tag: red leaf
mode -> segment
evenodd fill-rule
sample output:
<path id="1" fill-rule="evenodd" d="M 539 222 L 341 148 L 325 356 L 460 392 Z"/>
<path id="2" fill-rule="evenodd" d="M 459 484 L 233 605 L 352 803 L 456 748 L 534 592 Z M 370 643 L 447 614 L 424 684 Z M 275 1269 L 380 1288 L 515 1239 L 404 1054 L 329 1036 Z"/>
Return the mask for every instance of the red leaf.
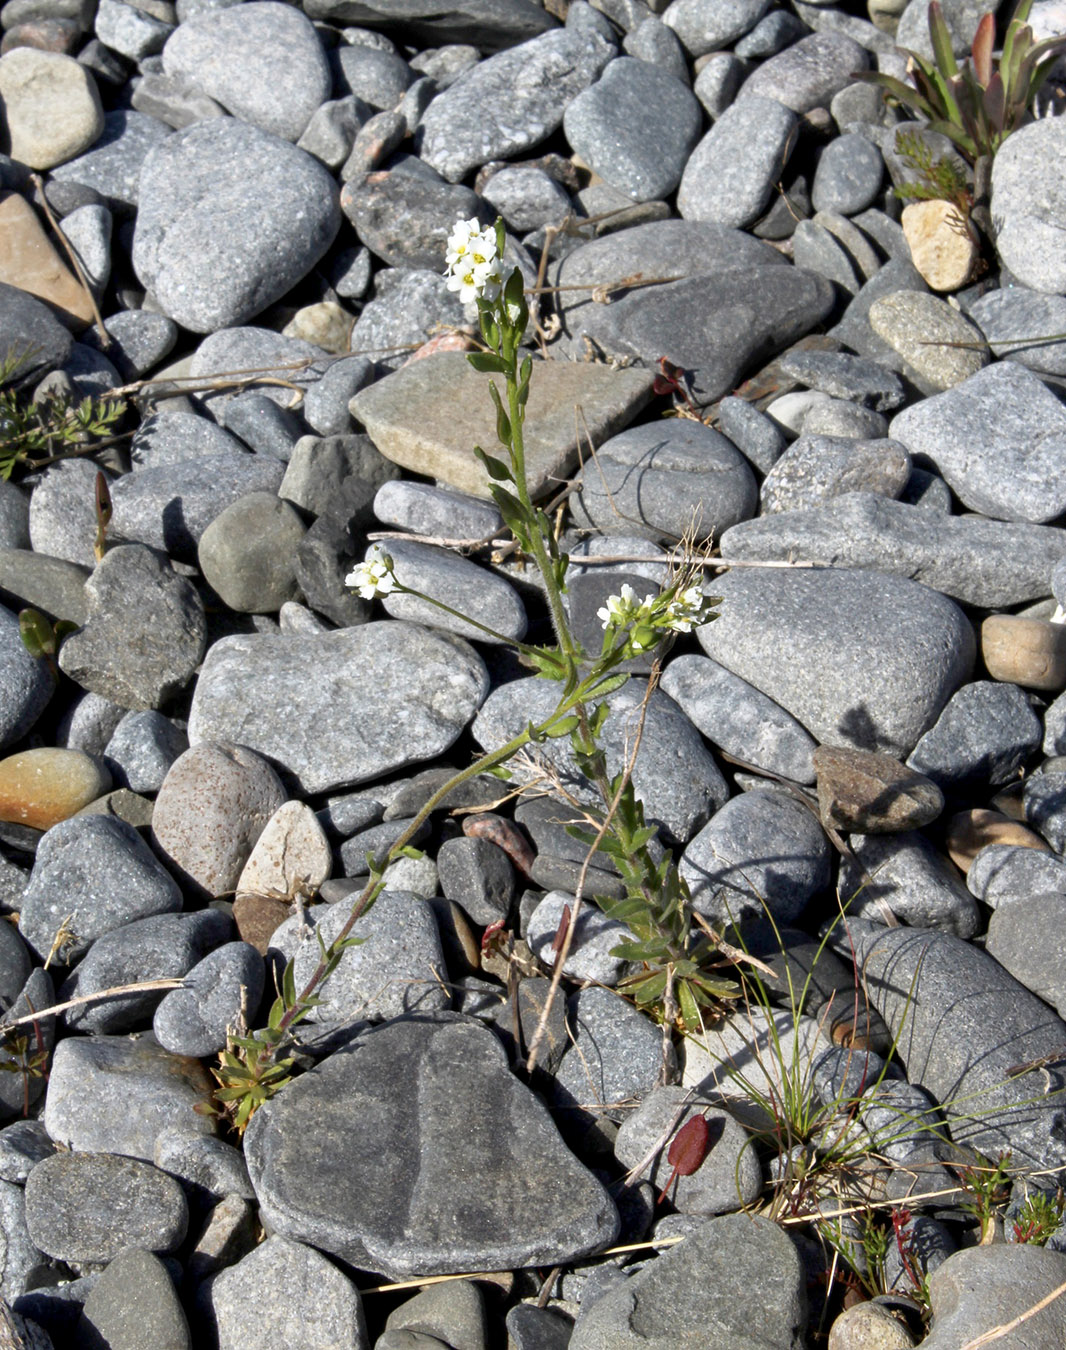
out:
<path id="1" fill-rule="evenodd" d="M 661 1202 L 678 1176 L 687 1176 L 696 1172 L 705 1159 L 709 1150 L 709 1130 L 706 1117 L 698 1112 L 688 1120 L 675 1135 L 667 1152 L 667 1160 L 673 1169 L 665 1185 L 659 1195 L 657 1203 Z"/>
<path id="2" fill-rule="evenodd" d="M 571 908 L 569 904 L 564 904 L 562 914 L 550 948 L 551 952 L 555 954 L 559 952 L 564 944 L 570 923 L 571 915 Z"/>
<path id="3" fill-rule="evenodd" d="M 488 925 L 484 930 L 481 939 L 481 951 L 484 956 L 487 953 L 494 940 L 499 937 L 504 927 L 506 920 L 502 918 Z"/>
<path id="4" fill-rule="evenodd" d="M 986 13 L 979 22 L 972 47 L 972 57 L 974 70 L 981 87 L 987 87 L 991 81 L 993 72 L 992 58 L 995 34 L 995 19 L 993 13 Z"/>

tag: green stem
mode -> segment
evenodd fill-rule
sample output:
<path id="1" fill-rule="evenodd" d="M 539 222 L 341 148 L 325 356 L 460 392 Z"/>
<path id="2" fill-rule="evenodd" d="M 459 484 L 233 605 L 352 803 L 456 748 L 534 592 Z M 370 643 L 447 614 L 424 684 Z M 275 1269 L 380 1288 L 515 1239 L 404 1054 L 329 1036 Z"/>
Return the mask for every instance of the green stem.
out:
<path id="1" fill-rule="evenodd" d="M 410 595 L 427 602 L 444 612 L 478 629 L 488 635 L 495 641 L 510 647 L 520 653 L 529 656 L 544 656 L 533 647 L 516 639 L 507 636 L 432 596 L 397 581 L 393 593 Z"/>

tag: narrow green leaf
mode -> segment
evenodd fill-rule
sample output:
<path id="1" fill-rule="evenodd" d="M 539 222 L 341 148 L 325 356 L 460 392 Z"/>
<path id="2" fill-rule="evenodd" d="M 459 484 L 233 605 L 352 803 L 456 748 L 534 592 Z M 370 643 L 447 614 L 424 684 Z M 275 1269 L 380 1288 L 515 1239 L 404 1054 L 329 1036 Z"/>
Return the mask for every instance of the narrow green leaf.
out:
<path id="1" fill-rule="evenodd" d="M 946 76 L 953 76 L 959 71 L 952 47 L 951 35 L 938 0 L 932 0 L 928 12 L 928 25 L 932 49 L 938 70 Z"/>
<path id="2" fill-rule="evenodd" d="M 509 368 L 507 363 L 496 352 L 476 352 L 467 354 L 467 359 L 470 365 L 476 370 L 483 373 L 492 373 L 507 374 Z"/>
<path id="3" fill-rule="evenodd" d="M 479 446 L 475 446 L 473 452 L 478 461 L 483 464 L 489 477 L 497 481 L 513 481 L 513 475 L 505 462 L 484 452 Z"/>

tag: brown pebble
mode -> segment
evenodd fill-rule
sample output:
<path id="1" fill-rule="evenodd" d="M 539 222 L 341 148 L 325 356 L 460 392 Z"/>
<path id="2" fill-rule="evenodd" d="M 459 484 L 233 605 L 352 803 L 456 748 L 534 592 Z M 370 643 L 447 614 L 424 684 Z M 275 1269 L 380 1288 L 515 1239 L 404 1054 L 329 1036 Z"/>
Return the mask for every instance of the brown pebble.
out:
<path id="1" fill-rule="evenodd" d="M 1066 688 L 1066 625 L 1012 615 L 994 614 L 984 620 L 980 631 L 981 653 L 990 676 L 996 680 L 1018 684 L 1027 688 L 1056 692 Z"/>
<path id="2" fill-rule="evenodd" d="M 109 790 L 112 778 L 105 766 L 86 753 L 78 750 L 46 747 L 17 753 L 0 760 L 0 819 L 44 830 L 76 813 Z"/>
<path id="3" fill-rule="evenodd" d="M 1005 844 L 1032 848 L 1047 852 L 1051 851 L 1047 843 L 1034 831 L 1000 812 L 986 809 L 976 809 L 958 813 L 950 819 L 944 843 L 952 860 L 963 872 L 967 872 L 977 852 L 993 844 Z"/>
<path id="4" fill-rule="evenodd" d="M 486 838 L 503 850 L 507 855 L 517 871 L 528 879 L 535 858 L 532 849 L 516 825 L 505 817 L 489 812 L 465 816 L 463 823 L 463 832 L 465 836 Z"/>
<path id="5" fill-rule="evenodd" d="M 233 916 L 240 938 L 265 956 L 274 932 L 294 911 L 293 907 L 284 901 L 261 895 L 246 894 L 238 897 L 233 904 Z"/>
<path id="6" fill-rule="evenodd" d="M 813 755 L 820 813 L 823 823 L 840 830 L 867 833 L 891 833 L 919 828 L 937 817 L 943 808 L 943 794 L 934 782 L 886 754 L 841 747 L 818 746 Z"/>

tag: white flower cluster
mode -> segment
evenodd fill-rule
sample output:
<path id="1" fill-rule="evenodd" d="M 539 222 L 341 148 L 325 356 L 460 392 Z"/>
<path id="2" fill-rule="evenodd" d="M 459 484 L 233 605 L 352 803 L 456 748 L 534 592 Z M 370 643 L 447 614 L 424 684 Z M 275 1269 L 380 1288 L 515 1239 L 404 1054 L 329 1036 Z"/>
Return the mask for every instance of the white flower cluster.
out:
<path id="1" fill-rule="evenodd" d="M 355 588 L 361 597 L 368 600 L 395 591 L 396 585 L 391 559 L 383 556 L 376 556 L 358 565 L 345 579 L 345 584 Z"/>
<path id="2" fill-rule="evenodd" d="M 481 227 L 477 219 L 457 221 L 447 242 L 447 289 L 459 292 L 460 302 L 464 304 L 479 298 L 492 302 L 498 294 L 502 281 L 500 273 L 495 230 L 491 227 Z"/>
<path id="3" fill-rule="evenodd" d="M 704 620 L 704 596 L 699 585 L 689 586 L 664 604 L 662 595 L 647 595 L 639 602 L 635 592 L 629 584 L 623 582 L 618 595 L 612 595 L 597 612 L 603 629 L 617 631 L 628 628 L 628 646 L 632 652 L 639 653 L 654 647 L 668 631 L 689 633 Z"/>

